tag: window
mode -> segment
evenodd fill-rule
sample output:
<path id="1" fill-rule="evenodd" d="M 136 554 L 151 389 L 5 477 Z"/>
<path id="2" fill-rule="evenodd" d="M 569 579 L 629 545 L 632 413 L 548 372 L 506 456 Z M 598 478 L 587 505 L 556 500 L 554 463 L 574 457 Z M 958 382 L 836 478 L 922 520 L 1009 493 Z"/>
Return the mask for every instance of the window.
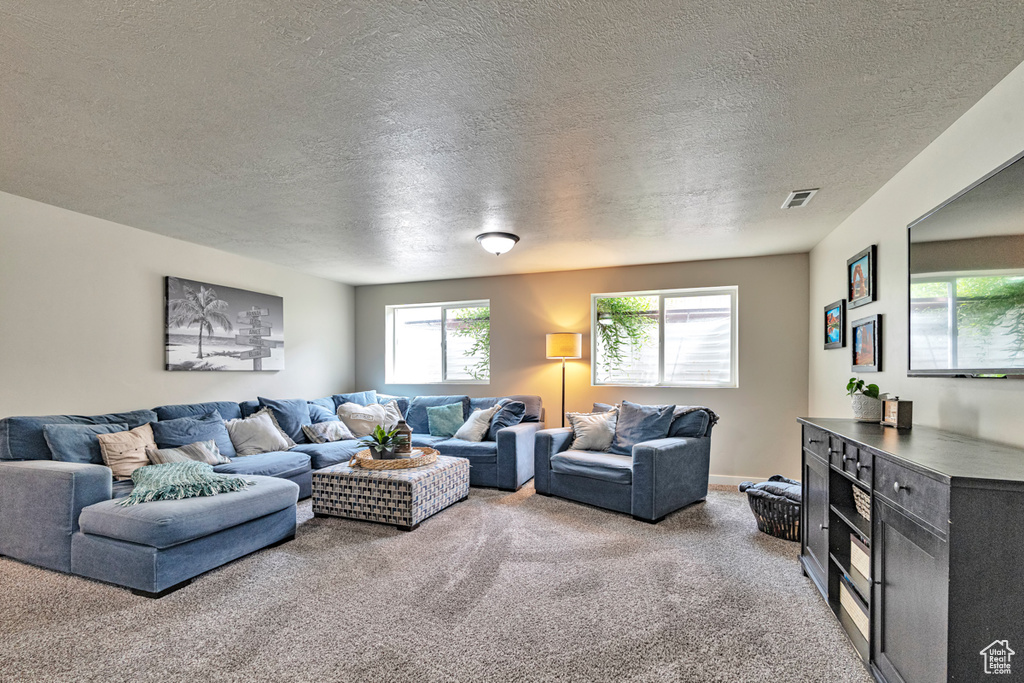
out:
<path id="1" fill-rule="evenodd" d="M 592 294 L 592 380 L 595 385 L 738 387 L 737 287 L 712 288 L 605 294 Z"/>
<path id="2" fill-rule="evenodd" d="M 490 328 L 489 300 L 441 303 L 386 307 L 386 383 L 420 384 L 449 382 L 456 383 L 489 383 Z"/>

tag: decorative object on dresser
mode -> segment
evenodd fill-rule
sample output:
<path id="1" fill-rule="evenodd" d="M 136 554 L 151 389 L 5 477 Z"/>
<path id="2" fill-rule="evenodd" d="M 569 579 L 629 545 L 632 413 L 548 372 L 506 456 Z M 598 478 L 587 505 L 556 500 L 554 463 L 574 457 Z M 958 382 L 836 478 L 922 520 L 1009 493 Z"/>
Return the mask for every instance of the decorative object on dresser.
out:
<path id="1" fill-rule="evenodd" d="M 778 475 L 773 475 L 768 481 L 755 484 L 751 482 L 742 482 L 738 487 L 740 492 L 746 492 L 749 506 L 753 512 L 759 531 L 789 541 L 799 541 L 799 524 L 802 495 L 800 482 Z"/>
<path id="2" fill-rule="evenodd" d="M 985 679 L 981 651 L 997 637 L 1013 644 L 1024 642 L 1024 593 L 1015 584 L 1024 563 L 1024 450 L 921 426 L 909 431 L 888 429 L 882 425 L 836 419 L 802 418 L 803 508 L 801 522 L 801 566 L 834 612 L 869 670 L 880 683 L 928 683 Z"/>
<path id="3" fill-rule="evenodd" d="M 847 262 L 847 288 L 848 308 L 854 308 L 871 303 L 876 300 L 876 245 L 872 245 L 850 258 Z"/>
<path id="4" fill-rule="evenodd" d="M 912 426 L 912 401 L 901 400 L 896 396 L 884 399 L 881 424 L 902 429 L 910 429 Z"/>
<path id="5" fill-rule="evenodd" d="M 878 372 L 882 370 L 882 337 L 881 332 L 882 316 L 879 314 L 857 320 L 851 324 L 852 344 L 852 356 L 851 371 L 856 372 Z"/>
<path id="6" fill-rule="evenodd" d="M 851 400 L 854 418 L 860 421 L 871 422 L 878 422 L 882 414 L 882 403 L 879 392 L 879 387 L 875 384 L 866 384 L 864 380 L 853 377 L 848 382 L 846 388 Z"/>
<path id="7" fill-rule="evenodd" d="M 846 299 L 841 299 L 826 306 L 824 310 L 824 350 L 843 348 L 846 346 Z"/>
<path id="8" fill-rule="evenodd" d="M 582 357 L 582 333 L 548 333 L 546 337 L 546 359 L 561 359 L 561 427 L 565 427 L 565 360 L 570 359 L 578 359 Z"/>
<path id="9" fill-rule="evenodd" d="M 283 297 L 175 277 L 165 277 L 165 349 L 167 370 L 254 371 L 284 369 Z M 215 336 L 219 329 L 223 336 Z"/>

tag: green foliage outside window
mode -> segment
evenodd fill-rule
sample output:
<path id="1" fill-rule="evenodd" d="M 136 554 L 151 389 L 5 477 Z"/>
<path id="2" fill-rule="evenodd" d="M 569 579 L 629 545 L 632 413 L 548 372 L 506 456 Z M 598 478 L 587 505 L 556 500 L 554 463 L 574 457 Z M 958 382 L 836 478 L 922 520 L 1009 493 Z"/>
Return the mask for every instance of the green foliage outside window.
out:
<path id="1" fill-rule="evenodd" d="M 657 329 L 657 311 L 651 308 L 657 308 L 657 300 L 650 297 L 597 298 L 597 331 L 601 353 L 598 361 L 609 375 L 617 370 L 628 370 L 639 358 L 644 344 L 651 342 L 651 333 Z"/>
<path id="2" fill-rule="evenodd" d="M 490 348 L 490 324 L 489 307 L 460 308 L 455 314 L 455 319 L 460 323 L 450 328 L 450 333 L 456 336 L 469 338 L 473 344 L 464 352 L 464 356 L 480 358 L 477 362 L 466 367 L 466 370 L 474 380 L 485 381 L 489 379 Z"/>

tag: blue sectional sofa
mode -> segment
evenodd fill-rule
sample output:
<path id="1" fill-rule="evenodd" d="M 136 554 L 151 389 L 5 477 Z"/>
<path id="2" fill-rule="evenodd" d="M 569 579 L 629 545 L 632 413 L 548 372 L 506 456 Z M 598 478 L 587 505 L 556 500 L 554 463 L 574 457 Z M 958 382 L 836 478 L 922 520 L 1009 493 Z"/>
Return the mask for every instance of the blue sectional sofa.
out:
<path id="1" fill-rule="evenodd" d="M 225 421 L 249 415 L 261 407 L 258 401 L 166 405 L 150 410 L 92 416 L 63 415 L 7 418 L 0 420 L 0 554 L 47 568 L 121 585 L 145 595 L 158 596 L 180 586 L 204 572 L 249 553 L 294 537 L 296 501 L 311 495 L 313 470 L 344 462 L 363 447 L 355 440 L 321 444 L 299 443 L 287 451 L 230 457 L 230 462 L 213 467 L 217 472 L 242 476 L 256 483 L 250 489 L 202 498 L 153 502 L 126 507 L 115 504 L 133 490 L 132 481 L 114 481 L 110 468 L 93 462 L 56 462 L 44 435 L 46 425 L 63 424 L 136 426 L 217 412 Z M 342 402 L 370 403 L 397 400 L 414 433 L 412 443 L 471 460 L 471 485 L 516 490 L 534 475 L 534 435 L 542 426 L 543 410 L 538 396 L 514 396 L 526 406 L 523 423 L 497 430 L 493 441 L 471 442 L 429 435 L 426 407 L 461 402 L 465 418 L 475 409 L 493 406 L 500 398 L 471 399 L 466 396 L 392 397 L 369 391 L 308 401 L 309 420 L 325 414 L 312 406 L 317 405 L 331 413 Z"/>
<path id="2" fill-rule="evenodd" d="M 631 455 L 623 455 L 607 452 L 570 450 L 574 432 L 568 428 L 540 430 L 536 433 L 534 487 L 539 494 L 560 497 L 632 515 L 635 519 L 655 523 L 674 511 L 705 498 L 708 492 L 711 433 L 716 419 L 710 411 L 698 410 L 673 420 L 668 437 L 634 444 Z"/>

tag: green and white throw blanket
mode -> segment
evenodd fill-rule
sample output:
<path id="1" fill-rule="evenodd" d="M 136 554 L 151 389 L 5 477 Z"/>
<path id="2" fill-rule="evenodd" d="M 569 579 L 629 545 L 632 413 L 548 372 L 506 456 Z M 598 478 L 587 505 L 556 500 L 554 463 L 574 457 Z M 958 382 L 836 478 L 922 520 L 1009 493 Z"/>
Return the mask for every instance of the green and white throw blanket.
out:
<path id="1" fill-rule="evenodd" d="M 127 506 L 145 502 L 163 500 L 175 500 L 203 496 L 211 496 L 225 492 L 245 490 L 255 482 L 228 475 L 214 473 L 211 465 L 199 462 L 182 462 L 177 463 L 143 466 L 133 471 L 132 478 L 135 486 L 131 494 L 117 504 Z"/>

